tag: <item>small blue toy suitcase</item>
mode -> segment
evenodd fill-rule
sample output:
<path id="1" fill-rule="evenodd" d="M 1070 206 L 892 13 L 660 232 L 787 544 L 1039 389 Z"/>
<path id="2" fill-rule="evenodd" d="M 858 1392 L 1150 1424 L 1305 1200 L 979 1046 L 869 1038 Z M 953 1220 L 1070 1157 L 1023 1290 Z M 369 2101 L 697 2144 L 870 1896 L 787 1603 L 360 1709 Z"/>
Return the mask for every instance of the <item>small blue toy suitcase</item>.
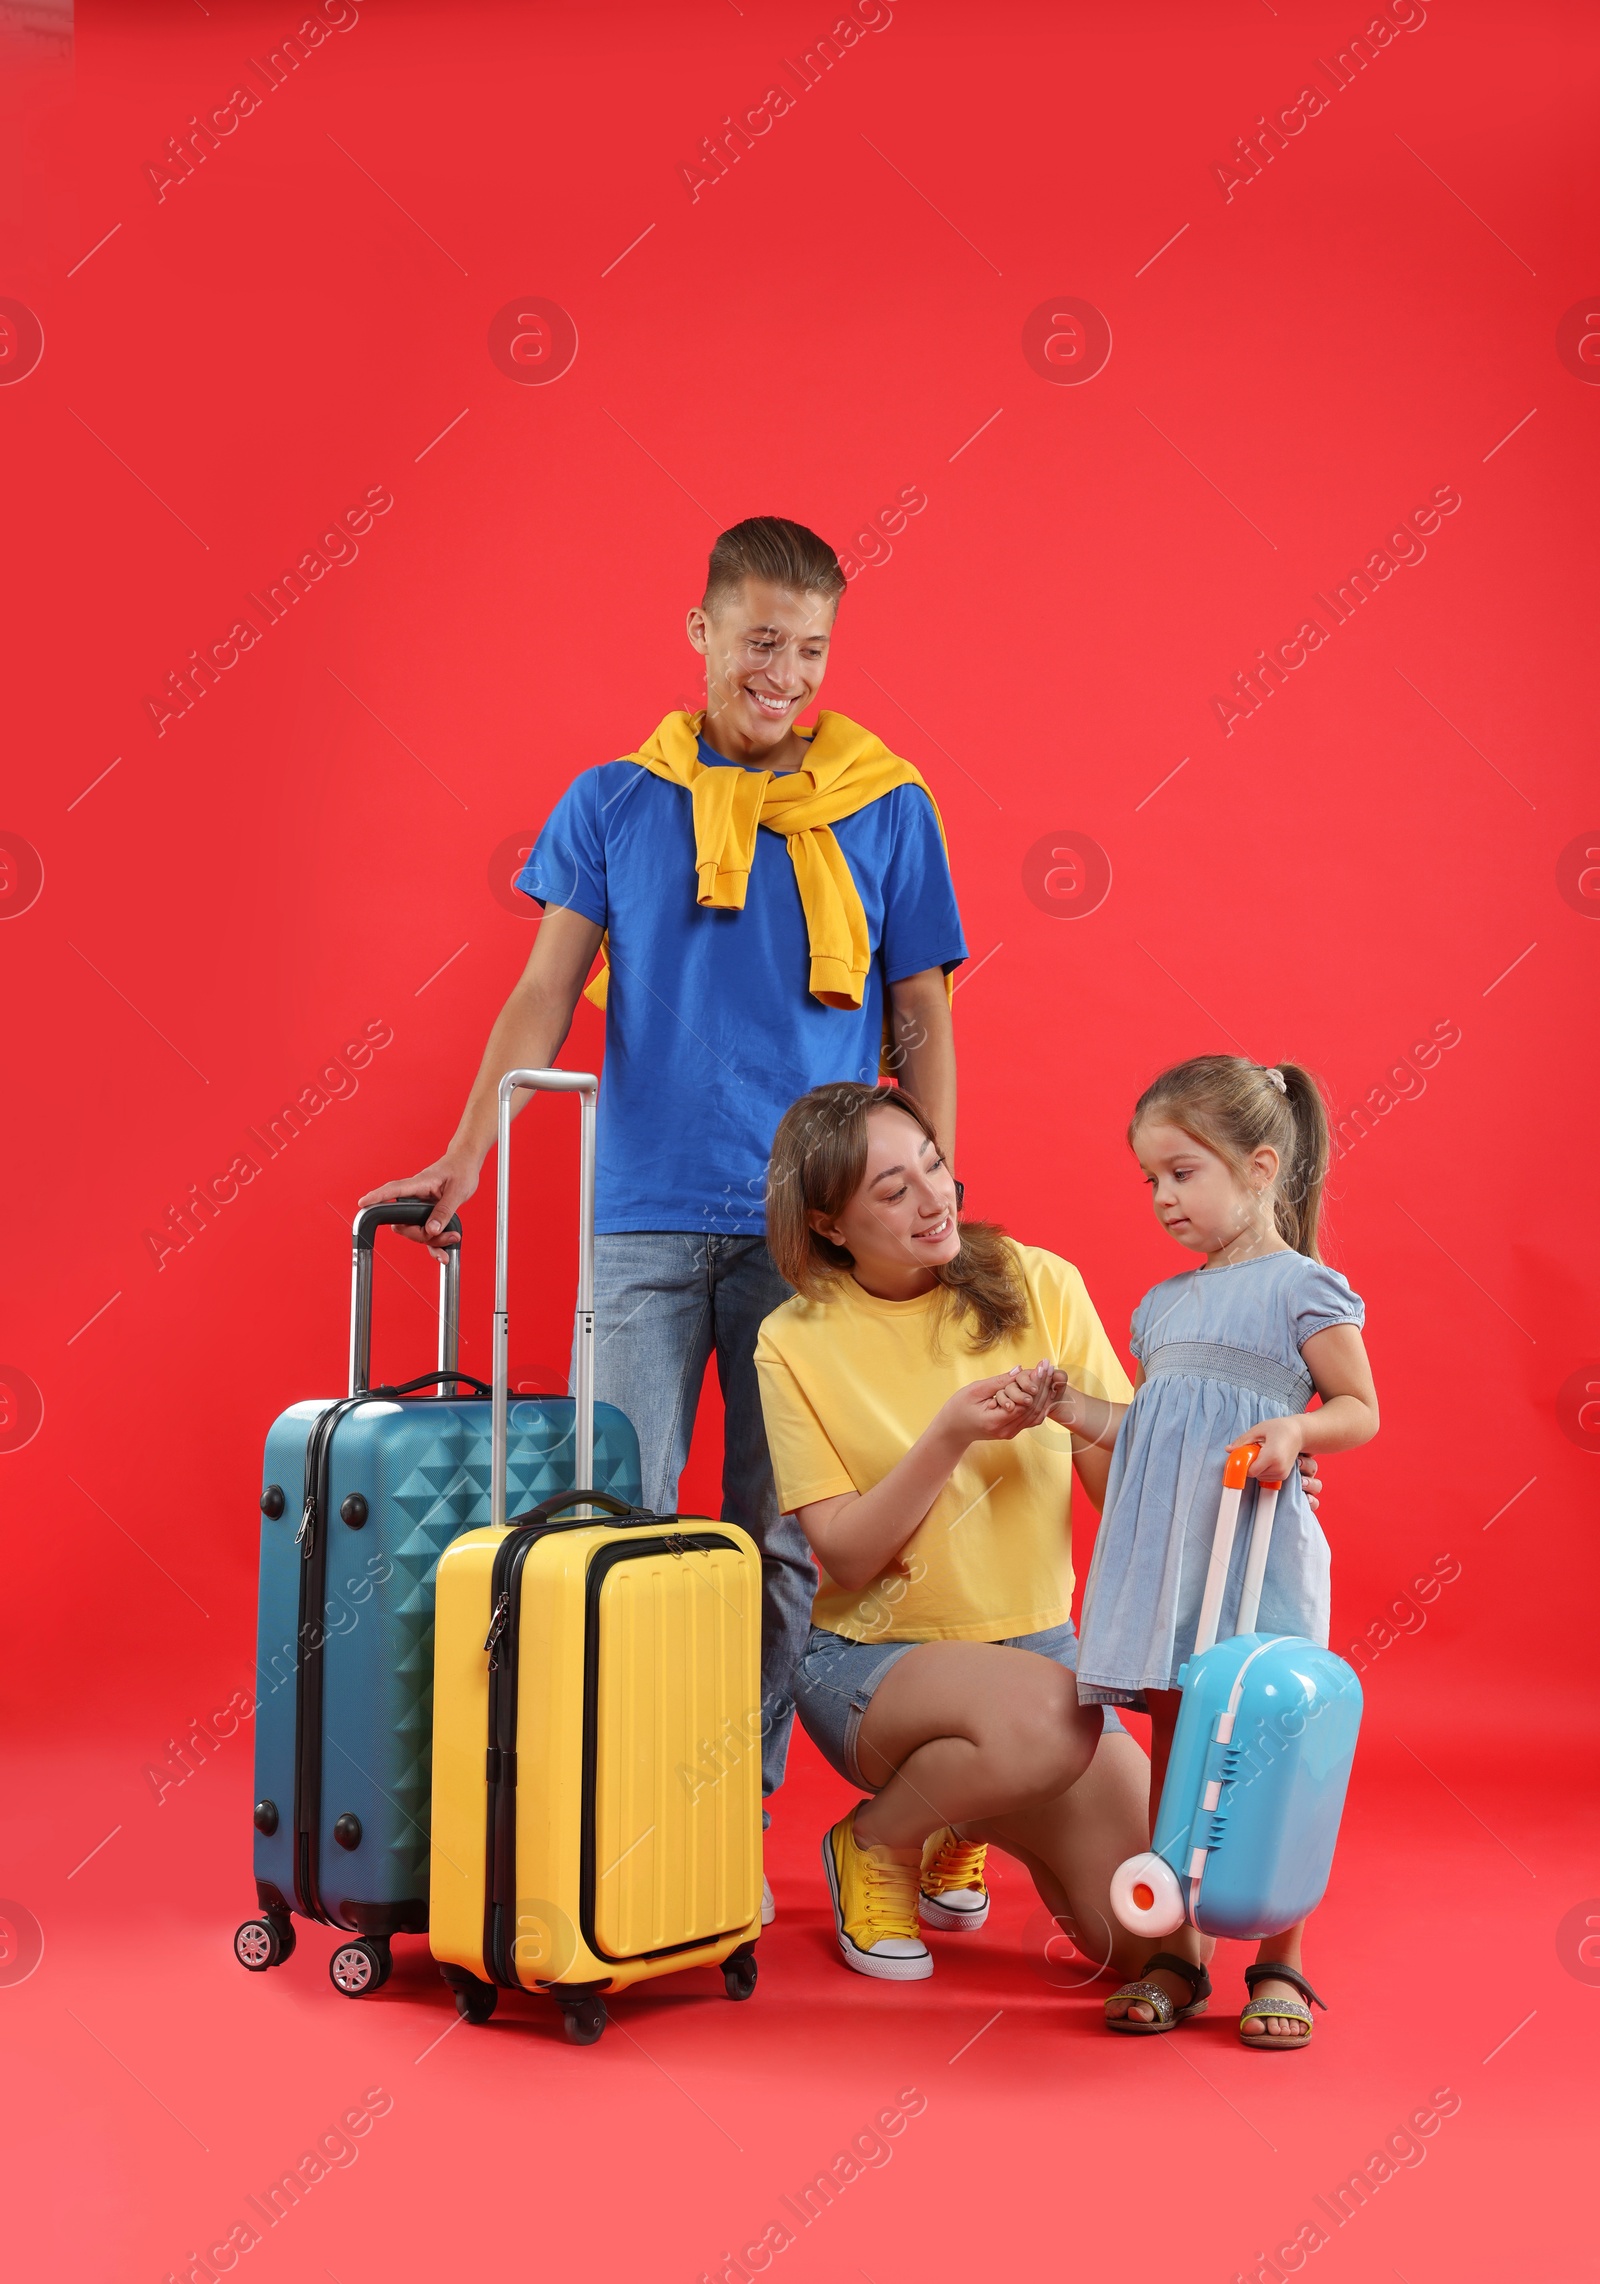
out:
<path id="1" fill-rule="evenodd" d="M 354 1221 L 349 1397 L 292 1404 L 267 1434 L 261 1501 L 254 1868 L 259 1915 L 236 1930 L 235 1955 L 252 1972 L 281 1964 L 295 1947 L 294 1914 L 342 1931 L 329 1968 L 336 1989 L 353 1998 L 380 1987 L 391 1971 L 390 1937 L 428 1929 L 434 1582 L 439 1554 L 456 1536 L 491 1519 L 491 1388 L 456 1369 L 460 1252 L 453 1246 L 441 1268 L 438 1370 L 394 1387 L 369 1387 L 373 1243 L 379 1226 L 422 1223 L 433 1208 L 420 1198 L 367 1208 Z M 513 1512 L 577 1484 L 573 1400 L 541 1397 L 511 1403 L 507 1437 L 507 1489 Z M 639 1454 L 632 1425 L 618 1409 L 595 1406 L 592 1485 L 632 1505 L 640 1499 Z"/>
<path id="2" fill-rule="evenodd" d="M 1229 1450 L 1194 1653 L 1180 1671 L 1181 1705 L 1150 1851 L 1123 1862 L 1112 1879 L 1111 1900 L 1119 1920 L 1133 1933 L 1163 1937 L 1186 1922 L 1209 1935 L 1257 1940 L 1295 1926 L 1319 1904 L 1327 1885 L 1362 1711 L 1362 1693 L 1355 1671 L 1335 1654 L 1305 1638 L 1254 1632 L 1279 1486 L 1259 1483 L 1240 1601 L 1238 1634 L 1218 1644 L 1216 1635 L 1247 1471 L 1261 1443 L 1248 1439 Z"/>

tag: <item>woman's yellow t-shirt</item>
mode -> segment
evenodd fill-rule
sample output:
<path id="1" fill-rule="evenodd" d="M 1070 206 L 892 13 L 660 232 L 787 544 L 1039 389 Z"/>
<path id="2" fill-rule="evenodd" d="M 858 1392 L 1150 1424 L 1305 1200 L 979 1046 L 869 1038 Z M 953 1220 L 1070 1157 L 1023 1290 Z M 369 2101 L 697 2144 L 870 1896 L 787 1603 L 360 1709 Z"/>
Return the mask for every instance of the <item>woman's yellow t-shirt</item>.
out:
<path id="1" fill-rule="evenodd" d="M 820 1302 L 793 1297 L 764 1320 L 755 1351 L 769 1444 L 783 1510 L 875 1486 L 908 1451 L 949 1396 L 966 1384 L 1048 1359 L 1067 1371 L 1075 1387 L 1125 1403 L 1133 1392 L 1076 1269 L 1049 1252 L 1016 1244 L 1030 1311 L 1027 1323 L 981 1354 L 969 1349 L 967 1323 L 946 1315 L 932 1339 L 938 1292 L 902 1302 L 880 1300 L 845 1278 Z M 1071 1440 L 1068 1431 L 1050 1422 L 1010 1440 L 972 1443 L 894 1566 L 863 1590 L 844 1590 L 823 1575 L 812 1613 L 815 1625 L 854 1640 L 1002 1640 L 1059 1625 L 1070 1613 Z"/>

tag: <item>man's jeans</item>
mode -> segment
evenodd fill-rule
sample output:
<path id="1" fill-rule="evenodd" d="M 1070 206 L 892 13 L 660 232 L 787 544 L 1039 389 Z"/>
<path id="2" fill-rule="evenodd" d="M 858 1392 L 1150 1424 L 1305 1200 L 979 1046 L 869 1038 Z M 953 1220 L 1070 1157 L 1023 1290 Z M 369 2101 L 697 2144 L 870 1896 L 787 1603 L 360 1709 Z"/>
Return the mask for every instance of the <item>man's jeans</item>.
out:
<path id="1" fill-rule="evenodd" d="M 760 1238 L 685 1232 L 598 1234 L 596 1241 L 596 1396 L 624 1410 L 636 1429 L 641 1452 L 643 1503 L 660 1513 L 674 1511 L 707 1362 L 714 1349 L 725 1410 L 722 1517 L 747 1531 L 761 1551 L 763 1579 L 762 1669 L 762 1789 L 767 1796 L 782 1784 L 794 1712 L 794 1676 L 808 1639 L 816 1576 L 808 1545 L 794 1516 L 780 1513 L 766 1440 L 753 1352 L 760 1322 L 791 1295 Z"/>

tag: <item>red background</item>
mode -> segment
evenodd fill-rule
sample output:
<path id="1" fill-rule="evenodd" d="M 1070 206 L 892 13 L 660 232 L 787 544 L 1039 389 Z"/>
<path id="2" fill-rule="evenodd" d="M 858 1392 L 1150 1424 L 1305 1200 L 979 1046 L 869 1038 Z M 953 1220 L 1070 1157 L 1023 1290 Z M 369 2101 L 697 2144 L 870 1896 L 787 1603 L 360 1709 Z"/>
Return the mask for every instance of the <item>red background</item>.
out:
<path id="1" fill-rule="evenodd" d="M 297 12 L 173 0 L 79 11 L 75 57 L 41 37 L 8 74 L 4 294 L 43 323 L 43 359 L 1 392 L 11 670 L 1 909 L 13 1137 L 3 1331 L 11 1419 L 39 1391 L 40 1431 L 3 1457 L 9 1609 L 5 2146 L 29 2274 L 156 2280 L 206 2246 L 368 2086 L 394 2096 L 348 2176 L 336 2174 L 242 2264 L 250 2277 L 431 2278 L 460 2268 L 694 2279 L 909 2086 L 928 2096 L 894 2153 L 775 2264 L 787 2283 L 1072 2265 L 1142 2280 L 1246 2272 L 1439 2088 L 1462 2106 L 1311 2267 L 1422 2284 L 1594 2274 L 1577 2217 L 1544 2191 L 1566 2166 L 1597 1976 L 1579 1908 L 1599 1891 L 1587 1754 L 1600 1337 L 1588 1176 L 1595 917 L 1591 648 L 1596 392 L 1579 340 L 1594 283 L 1594 27 L 1580 7 L 1435 4 L 1229 198 L 1217 167 L 1363 29 L 1364 8 L 1307 0 L 1121 10 L 901 0 L 697 199 L 680 169 L 829 25 L 797 0 L 677 0 L 667 9 L 366 5 L 269 96 L 251 70 Z M 1095 1992 L 1050 1988 L 1026 1882 L 1002 1867 L 990 1931 L 912 1992 L 837 1971 L 814 1847 L 843 1790 L 799 1741 L 770 1850 L 780 1909 L 754 2004 L 734 2014 L 695 1976 L 626 2001 L 597 2053 L 568 2051 L 529 2006 L 426 2052 L 454 2016 L 418 1943 L 373 2003 L 336 2000 L 316 1929 L 279 1975 L 245 1978 L 227 1944 L 250 1902 L 247 1733 L 158 1802 L 148 1771 L 251 1677 L 258 1445 L 285 1402 L 342 1387 L 352 1201 L 440 1149 L 533 927 L 492 893 L 492 853 L 530 835 L 575 770 L 625 750 L 697 687 L 681 624 L 716 529 L 752 511 L 800 517 L 844 547 L 907 486 L 928 502 L 848 591 L 826 695 L 921 767 L 943 807 L 974 958 L 957 999 L 962 1171 L 975 1205 L 1079 1261 L 1112 1332 L 1173 1261 L 1120 1140 L 1133 1095 L 1162 1062 L 1213 1047 L 1309 1062 L 1345 1112 L 1438 1024 L 1460 1037 L 1337 1167 L 1329 1247 L 1368 1301 L 1383 1439 L 1326 1469 L 1340 1649 L 1441 1556 L 1460 1573 L 1376 1660 L 1341 1860 L 1307 1960 L 1334 2009 L 1271 2084 L 1231 2039 L 1232 1959 L 1210 2021 L 1159 2052 L 1104 2038 Z M 520 1128 L 514 1375 L 557 1385 L 569 1338 L 572 1131 L 544 1107 Z M 1225 732 L 1212 701 L 1443 485 L 1462 506 L 1257 713 Z M 185 716 L 157 731 L 146 701 L 373 486 L 395 505 Z M 393 1041 L 193 1242 L 155 1262 L 147 1234 L 372 1021 Z M 490 321 L 531 294 L 571 315 L 577 357 L 548 385 L 518 385 L 489 356 Z M 432 1274 L 392 1244 L 379 1274 L 380 1367 L 427 1363 Z M 1023 354 L 1065 296 L 1102 312 L 1113 346 L 1091 380 L 1059 386 Z M 146 168 L 240 84 L 261 106 L 159 199 Z M 465 1363 L 488 1369 L 488 1193 L 467 1210 Z M 1092 841 L 1110 863 L 1104 902 L 1043 892 L 1049 850 Z M 685 1505 L 716 1499 L 714 1404 L 692 1458 Z M 563 1059 L 593 1066 L 602 1029 L 583 1009 Z"/>

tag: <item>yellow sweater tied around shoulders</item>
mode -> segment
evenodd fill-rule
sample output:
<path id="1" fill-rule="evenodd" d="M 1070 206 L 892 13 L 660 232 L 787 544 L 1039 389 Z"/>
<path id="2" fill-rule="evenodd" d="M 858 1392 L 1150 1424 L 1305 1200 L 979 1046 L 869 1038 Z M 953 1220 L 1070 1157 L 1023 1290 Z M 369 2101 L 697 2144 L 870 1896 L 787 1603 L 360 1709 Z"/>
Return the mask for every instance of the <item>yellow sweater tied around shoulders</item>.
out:
<path id="1" fill-rule="evenodd" d="M 916 767 L 891 753 L 875 735 L 841 714 L 822 711 L 814 731 L 795 733 L 810 740 L 807 760 L 799 769 L 784 773 L 703 764 L 697 747 L 704 714 L 674 711 L 630 759 L 652 774 L 688 789 L 692 800 L 699 906 L 723 910 L 743 910 L 759 827 L 782 834 L 796 877 L 808 935 L 811 994 L 824 1005 L 844 1009 L 860 1008 L 872 957 L 862 899 L 831 826 L 906 783 L 926 793 L 944 838 L 936 802 Z M 602 965 L 584 993 L 592 1004 L 606 1007 L 610 968 L 602 945 Z"/>

